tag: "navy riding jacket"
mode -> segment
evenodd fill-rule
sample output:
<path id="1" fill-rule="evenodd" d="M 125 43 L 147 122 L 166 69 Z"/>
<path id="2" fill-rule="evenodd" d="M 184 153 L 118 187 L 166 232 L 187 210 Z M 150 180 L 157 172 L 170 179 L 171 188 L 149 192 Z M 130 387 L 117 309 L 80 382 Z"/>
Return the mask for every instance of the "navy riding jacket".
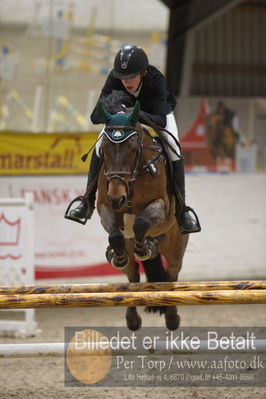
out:
<path id="1" fill-rule="evenodd" d="M 165 77 L 158 69 L 151 65 L 149 65 L 147 69 L 147 73 L 142 80 L 142 85 L 137 98 L 131 94 L 133 105 L 138 98 L 141 110 L 150 119 L 157 125 L 164 128 L 166 125 L 166 115 L 173 111 L 176 105 L 176 100 L 172 91 L 166 87 Z M 98 101 L 104 96 L 108 95 L 114 90 L 122 90 L 129 94 L 124 87 L 120 79 L 115 78 L 112 70 L 109 74 L 99 97 Z M 91 115 L 91 119 L 92 123 L 97 124 L 102 123 L 96 108 L 96 106 Z"/>

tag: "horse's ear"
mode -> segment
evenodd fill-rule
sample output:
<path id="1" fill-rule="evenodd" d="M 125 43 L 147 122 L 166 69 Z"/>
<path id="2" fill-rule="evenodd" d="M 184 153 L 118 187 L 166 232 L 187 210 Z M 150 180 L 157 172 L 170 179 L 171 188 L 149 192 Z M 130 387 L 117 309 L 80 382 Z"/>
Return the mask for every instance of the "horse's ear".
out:
<path id="1" fill-rule="evenodd" d="M 110 119 L 111 118 L 111 114 L 106 111 L 102 103 L 99 101 L 97 104 L 97 108 L 99 112 L 102 119 L 103 123 L 107 123 Z"/>
<path id="2" fill-rule="evenodd" d="M 140 105 L 138 99 L 135 104 L 134 108 L 132 112 L 129 116 L 129 119 L 133 126 L 137 123 L 139 117 L 140 109 Z"/>

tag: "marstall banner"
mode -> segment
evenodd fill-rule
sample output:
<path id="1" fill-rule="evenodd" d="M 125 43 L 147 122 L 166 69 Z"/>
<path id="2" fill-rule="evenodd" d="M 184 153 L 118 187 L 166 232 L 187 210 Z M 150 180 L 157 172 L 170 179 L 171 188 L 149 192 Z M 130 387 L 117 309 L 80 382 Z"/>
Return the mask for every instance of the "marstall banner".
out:
<path id="1" fill-rule="evenodd" d="M 108 237 L 100 222 L 97 212 L 95 211 L 91 220 L 84 226 L 78 223 L 65 219 L 64 214 L 69 202 L 75 197 L 83 193 L 86 186 L 86 176 L 40 176 L 22 177 L 18 176 L 10 177 L 5 176 L 0 178 L 0 197 L 23 197 L 26 192 L 32 192 L 34 196 L 35 244 L 35 275 L 36 279 L 76 278 L 85 277 L 96 277 L 105 275 L 121 274 L 121 272 L 115 269 L 105 261 L 105 252 L 108 245 Z M 11 220 L 16 220 L 16 215 L 10 215 Z"/>
<path id="2" fill-rule="evenodd" d="M 36 134 L 32 133 L 19 133 L 5 132 L 0 134 L 0 141 L 1 145 L 0 156 L 0 175 L 35 175 L 76 174 L 82 174 L 87 173 L 89 161 L 89 157 L 86 162 L 81 162 L 81 156 L 89 150 L 96 142 L 98 135 L 97 133 L 56 133 L 58 134 L 40 133 Z"/>

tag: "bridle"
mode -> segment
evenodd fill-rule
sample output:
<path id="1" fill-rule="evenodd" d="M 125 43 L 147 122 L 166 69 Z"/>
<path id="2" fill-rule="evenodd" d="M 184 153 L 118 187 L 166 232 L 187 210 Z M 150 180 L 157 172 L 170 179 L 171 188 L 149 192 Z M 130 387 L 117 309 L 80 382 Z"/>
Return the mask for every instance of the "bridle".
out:
<path id="1" fill-rule="evenodd" d="M 105 126 L 106 130 L 110 129 L 115 130 L 134 130 L 138 137 L 135 158 L 134 166 L 132 170 L 124 171 L 120 170 L 112 171 L 107 171 L 104 163 L 104 174 L 107 180 L 107 190 L 110 183 L 113 179 L 117 179 L 121 181 L 124 186 L 125 186 L 127 194 L 127 206 L 130 211 L 131 209 L 131 201 L 133 193 L 133 189 L 134 183 L 138 175 L 140 162 L 142 153 L 143 143 L 143 131 L 140 127 L 134 126 Z M 129 176 L 129 180 L 125 178 Z M 119 143 L 114 143 L 117 144 Z"/>
<path id="2" fill-rule="evenodd" d="M 159 154 L 153 161 L 155 162 L 163 157 L 161 147 L 157 145 L 147 146 L 143 146 L 143 139 L 145 131 L 140 125 L 138 126 L 106 126 L 105 129 L 120 130 L 133 130 L 137 133 L 138 139 L 136 149 L 134 165 L 132 170 L 128 170 L 124 171 L 123 170 L 107 171 L 104 164 L 104 174 L 107 180 L 107 190 L 110 183 L 113 179 L 118 179 L 125 186 L 127 195 L 127 203 L 128 211 L 131 212 L 132 210 L 131 201 L 133 194 L 133 190 L 135 181 L 137 177 L 144 174 L 149 172 L 148 163 L 141 168 L 140 167 L 140 162 L 142 158 L 143 150 L 147 148 L 159 149 Z"/>

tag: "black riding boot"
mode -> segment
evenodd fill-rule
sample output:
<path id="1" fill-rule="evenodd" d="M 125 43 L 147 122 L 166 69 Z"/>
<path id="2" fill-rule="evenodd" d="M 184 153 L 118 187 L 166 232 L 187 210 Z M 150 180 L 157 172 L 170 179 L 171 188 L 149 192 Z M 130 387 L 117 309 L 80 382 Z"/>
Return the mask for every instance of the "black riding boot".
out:
<path id="1" fill-rule="evenodd" d="M 79 205 L 79 206 L 75 208 L 69 212 L 69 217 L 72 219 L 90 219 L 92 215 L 95 208 L 95 202 L 97 187 L 97 178 L 100 170 L 101 162 L 101 158 L 98 157 L 95 150 L 93 150 L 90 166 L 87 183 L 87 191 L 91 184 L 94 184 L 88 196 L 85 197 Z"/>
<path id="2" fill-rule="evenodd" d="M 199 221 L 196 215 L 193 210 L 185 205 L 185 182 L 184 163 L 182 158 L 180 160 L 172 162 L 173 168 L 173 173 L 174 181 L 182 198 L 176 198 L 177 202 L 177 208 L 176 215 L 180 228 L 181 234 L 187 234 L 195 232 L 199 232 L 201 229 Z M 196 217 L 196 221 L 189 213 L 190 209 Z"/>

